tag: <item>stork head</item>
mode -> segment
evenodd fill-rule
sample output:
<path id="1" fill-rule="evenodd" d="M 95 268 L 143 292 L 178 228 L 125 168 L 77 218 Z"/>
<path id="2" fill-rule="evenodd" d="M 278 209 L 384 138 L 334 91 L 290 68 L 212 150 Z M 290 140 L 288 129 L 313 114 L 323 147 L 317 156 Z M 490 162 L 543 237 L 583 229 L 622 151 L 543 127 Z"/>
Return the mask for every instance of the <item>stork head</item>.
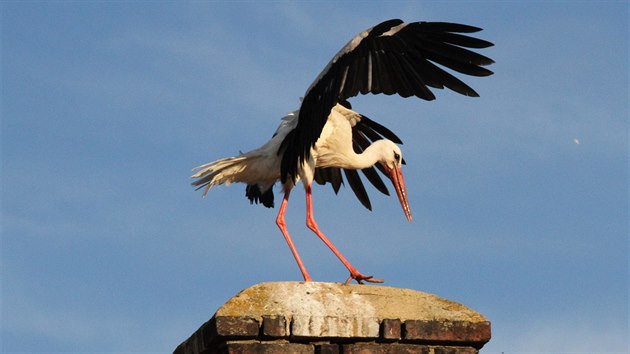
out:
<path id="1" fill-rule="evenodd" d="M 379 162 L 382 166 L 392 182 L 396 190 L 397 195 L 406 217 L 411 223 L 412 217 L 401 167 L 403 163 L 402 153 L 398 145 L 389 140 L 383 139 L 381 143 L 381 158 Z"/>

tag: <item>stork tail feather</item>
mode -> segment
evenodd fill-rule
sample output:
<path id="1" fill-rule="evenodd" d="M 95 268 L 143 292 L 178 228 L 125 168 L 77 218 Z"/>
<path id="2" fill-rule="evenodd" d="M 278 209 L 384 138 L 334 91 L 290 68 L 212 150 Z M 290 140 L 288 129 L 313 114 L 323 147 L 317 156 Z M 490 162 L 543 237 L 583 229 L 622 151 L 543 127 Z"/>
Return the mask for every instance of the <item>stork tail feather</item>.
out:
<path id="1" fill-rule="evenodd" d="M 209 190 L 215 185 L 227 184 L 228 185 L 234 182 L 241 182 L 239 175 L 246 167 L 246 162 L 248 158 L 242 155 L 235 157 L 230 157 L 204 164 L 193 169 L 196 173 L 191 176 L 193 178 L 199 178 L 190 184 L 197 187 L 196 190 L 204 188 L 203 196 L 206 196 Z"/>

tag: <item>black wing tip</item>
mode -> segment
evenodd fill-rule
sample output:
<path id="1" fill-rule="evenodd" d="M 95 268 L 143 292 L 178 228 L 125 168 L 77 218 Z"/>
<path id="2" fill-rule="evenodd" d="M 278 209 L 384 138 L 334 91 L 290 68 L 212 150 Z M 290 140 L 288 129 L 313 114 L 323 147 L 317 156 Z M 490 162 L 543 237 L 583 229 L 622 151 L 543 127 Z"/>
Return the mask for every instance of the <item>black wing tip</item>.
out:
<path id="1" fill-rule="evenodd" d="M 361 118 L 360 122 L 355 127 L 355 129 L 364 133 L 368 133 L 370 131 L 363 131 L 364 126 L 372 131 L 373 131 L 382 137 L 383 137 L 397 144 L 403 145 L 402 141 L 393 131 L 377 122 L 362 114 L 360 114 Z M 376 139 L 371 139 L 373 143 Z M 367 146 L 363 147 L 367 149 Z"/>
<path id="2" fill-rule="evenodd" d="M 370 30 L 370 34 L 380 35 L 381 34 L 389 30 L 393 27 L 397 26 L 403 23 L 404 23 L 404 21 L 400 19 L 395 18 L 393 19 L 386 20 L 376 25 Z"/>
<path id="3" fill-rule="evenodd" d="M 494 72 L 490 70 L 484 68 L 483 71 L 481 71 L 474 76 L 481 77 L 486 77 L 490 76 L 494 74 Z M 489 65 L 494 64 L 494 61 L 491 60 L 490 63 L 486 64 L 481 64 L 484 65 Z"/>
<path id="4" fill-rule="evenodd" d="M 343 182 L 343 178 L 340 172 L 340 168 L 334 167 L 321 167 L 315 169 L 314 181 L 321 185 L 325 185 L 326 183 L 330 183 L 336 195 L 338 193 Z"/>
<path id="5" fill-rule="evenodd" d="M 390 19 L 384 21 L 373 27 L 373 29 L 384 29 L 388 30 L 394 27 L 404 23 L 407 25 L 419 25 L 424 27 L 429 30 L 434 31 L 446 32 L 463 33 L 474 33 L 479 32 L 483 30 L 483 28 L 471 25 L 453 22 L 437 21 L 424 21 L 406 22 L 400 19 Z"/>
<path id="6" fill-rule="evenodd" d="M 250 204 L 254 204 L 262 203 L 262 205 L 268 208 L 274 208 L 274 198 L 273 189 L 271 186 L 266 192 L 261 192 L 259 185 L 247 185 L 246 190 L 246 197 L 250 200 Z"/>
<path id="7" fill-rule="evenodd" d="M 474 33 L 479 32 L 483 30 L 482 28 L 476 26 L 458 23 L 453 22 L 437 21 L 420 21 L 414 23 L 424 27 L 425 30 L 440 32 L 468 33 Z"/>
<path id="8" fill-rule="evenodd" d="M 358 170 L 344 169 L 344 173 L 346 177 L 347 182 L 357 198 L 365 208 L 371 211 L 372 209 L 371 203 L 368 195 L 357 171 Z"/>

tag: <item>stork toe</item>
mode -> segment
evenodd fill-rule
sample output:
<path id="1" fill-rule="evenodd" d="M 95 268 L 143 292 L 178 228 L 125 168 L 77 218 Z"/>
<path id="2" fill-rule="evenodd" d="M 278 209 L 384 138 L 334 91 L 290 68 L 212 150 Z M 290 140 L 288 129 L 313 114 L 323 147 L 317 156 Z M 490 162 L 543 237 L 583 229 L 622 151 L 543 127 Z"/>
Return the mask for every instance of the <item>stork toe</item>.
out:
<path id="1" fill-rule="evenodd" d="M 349 283 L 352 279 L 356 280 L 358 284 L 363 284 L 363 281 L 373 283 L 384 283 L 383 279 L 374 278 L 373 276 L 367 276 L 357 272 L 356 274 L 352 274 L 351 272 L 350 276 L 347 279 L 344 284 L 349 284 Z"/>

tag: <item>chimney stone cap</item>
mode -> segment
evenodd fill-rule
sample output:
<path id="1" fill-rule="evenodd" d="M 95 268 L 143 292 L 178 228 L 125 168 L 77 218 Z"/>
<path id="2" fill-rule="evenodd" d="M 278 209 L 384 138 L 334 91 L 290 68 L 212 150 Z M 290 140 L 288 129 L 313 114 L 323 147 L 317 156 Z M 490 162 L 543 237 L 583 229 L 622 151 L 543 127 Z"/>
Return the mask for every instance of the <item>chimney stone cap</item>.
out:
<path id="1" fill-rule="evenodd" d="M 289 317 L 306 315 L 310 317 L 319 317 L 334 316 L 342 318 L 362 318 L 391 319 L 425 321 L 463 321 L 473 323 L 485 322 L 489 320 L 481 314 L 461 304 L 424 292 L 408 289 L 383 286 L 318 282 L 264 282 L 249 287 L 232 298 L 217 310 L 216 317 L 227 316 L 243 316 L 262 320 L 263 316 L 280 316 Z"/>

